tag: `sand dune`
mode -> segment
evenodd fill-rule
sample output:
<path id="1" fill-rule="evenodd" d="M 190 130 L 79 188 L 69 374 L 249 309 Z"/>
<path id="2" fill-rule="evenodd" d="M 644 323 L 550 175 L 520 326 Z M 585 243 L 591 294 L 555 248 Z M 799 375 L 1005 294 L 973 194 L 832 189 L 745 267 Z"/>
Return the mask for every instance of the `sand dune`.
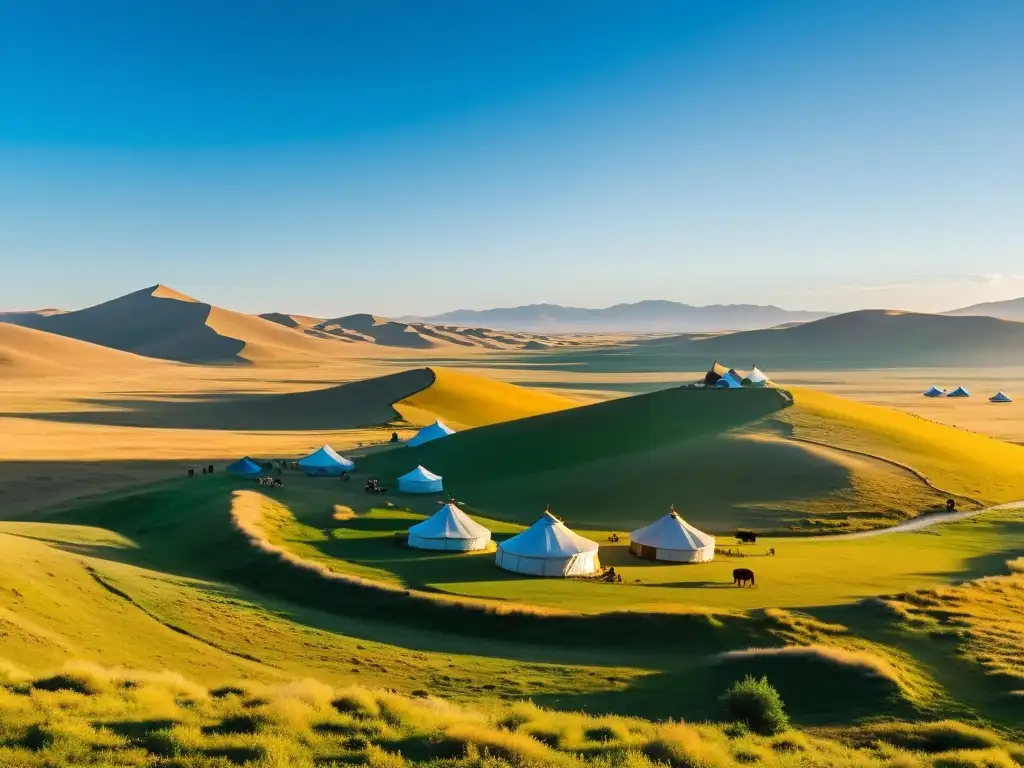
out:
<path id="1" fill-rule="evenodd" d="M 328 339 L 316 339 L 264 319 L 227 310 L 199 301 L 160 284 L 86 309 L 38 319 L 37 327 L 58 334 L 150 357 L 192 363 L 221 363 L 299 360 L 333 355 L 344 348 Z"/>
<path id="2" fill-rule="evenodd" d="M 158 366 L 158 362 L 136 355 L 27 327 L 6 323 L 0 323 L 0 378 L 31 378 L 43 376 L 85 374 L 103 370 L 137 369 Z"/>

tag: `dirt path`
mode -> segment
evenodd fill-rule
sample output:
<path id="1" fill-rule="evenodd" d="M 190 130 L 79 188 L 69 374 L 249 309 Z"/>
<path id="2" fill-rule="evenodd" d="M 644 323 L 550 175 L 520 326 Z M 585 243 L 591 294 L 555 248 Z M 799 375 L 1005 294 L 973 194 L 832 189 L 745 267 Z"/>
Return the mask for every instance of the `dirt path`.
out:
<path id="1" fill-rule="evenodd" d="M 867 538 L 887 534 L 915 531 L 935 525 L 950 522 L 971 518 L 989 511 L 1007 509 L 1024 508 L 1024 500 L 978 510 L 962 512 L 929 514 L 920 516 L 911 520 L 886 528 L 847 534 L 814 536 L 805 538 L 823 540 L 847 540 Z"/>

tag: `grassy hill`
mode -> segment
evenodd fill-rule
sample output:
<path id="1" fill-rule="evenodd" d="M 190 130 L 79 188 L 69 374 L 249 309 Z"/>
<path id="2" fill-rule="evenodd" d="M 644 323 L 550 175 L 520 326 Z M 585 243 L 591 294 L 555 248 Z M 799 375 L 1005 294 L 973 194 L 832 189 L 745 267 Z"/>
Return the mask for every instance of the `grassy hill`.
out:
<path id="1" fill-rule="evenodd" d="M 0 323 L 0 378 L 33 379 L 39 377 L 63 375 L 82 375 L 104 370 L 122 370 L 157 369 L 161 363 L 140 356 L 34 329 L 6 323 Z"/>
<path id="2" fill-rule="evenodd" d="M 446 488 L 492 518 L 531 523 L 547 504 L 575 525 L 622 528 L 648 522 L 674 503 L 689 520 L 717 532 L 735 527 L 822 529 L 840 526 L 850 529 L 878 526 L 938 505 L 944 499 L 907 469 L 888 462 L 791 438 L 788 402 L 776 389 L 729 391 L 675 388 L 475 429 L 416 448 L 398 448 L 367 458 L 359 467 L 390 482 L 419 463 L 444 476 Z M 825 417 L 813 416 L 815 425 Z"/>
<path id="3" fill-rule="evenodd" d="M 160 284 L 86 309 L 34 319 L 34 326 L 61 335 L 145 356 L 191 363 L 221 363 L 290 360 L 333 355 L 343 348 L 329 340 L 311 338 L 300 332 L 260 318 L 233 312 L 198 301 Z"/>
<path id="4" fill-rule="evenodd" d="M 435 367 L 430 369 L 434 378 L 431 384 L 395 403 L 395 408 L 409 423 L 424 424 L 440 418 L 456 429 L 482 426 L 562 410 L 576 406 L 576 400 L 538 390 L 513 385 L 480 376 Z"/>

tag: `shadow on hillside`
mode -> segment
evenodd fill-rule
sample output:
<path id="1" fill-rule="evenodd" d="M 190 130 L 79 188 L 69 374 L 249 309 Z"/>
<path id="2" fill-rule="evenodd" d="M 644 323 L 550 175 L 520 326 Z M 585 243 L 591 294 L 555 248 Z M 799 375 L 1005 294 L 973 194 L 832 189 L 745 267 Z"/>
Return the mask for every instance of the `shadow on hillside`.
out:
<path id="1" fill-rule="evenodd" d="M 399 417 L 392 404 L 430 386 L 435 379 L 429 369 L 421 368 L 372 379 L 347 383 L 322 389 L 280 394 L 227 393 L 212 395 L 180 395 L 167 399 L 127 399 L 123 400 L 83 399 L 77 402 L 99 409 L 73 412 L 20 413 L 0 415 L 53 422 L 94 424 L 112 426 L 231 431 L 279 431 L 352 429 L 384 425 Z"/>

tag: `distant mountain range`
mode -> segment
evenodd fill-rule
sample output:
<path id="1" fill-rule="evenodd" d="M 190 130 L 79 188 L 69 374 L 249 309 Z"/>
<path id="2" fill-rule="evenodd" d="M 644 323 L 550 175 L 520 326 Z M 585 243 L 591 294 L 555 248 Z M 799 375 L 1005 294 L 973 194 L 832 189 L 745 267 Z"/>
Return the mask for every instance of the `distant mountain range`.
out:
<path id="1" fill-rule="evenodd" d="M 698 306 L 663 300 L 649 300 L 628 304 L 619 304 L 601 309 L 592 309 L 543 304 L 481 310 L 458 310 L 439 315 L 422 318 L 402 318 L 410 322 L 417 320 L 438 324 L 495 328 L 510 330 L 556 333 L 601 332 L 697 332 L 753 330 L 791 323 L 802 323 L 826 317 L 830 313 L 786 310 L 773 305 L 718 305 Z"/>

